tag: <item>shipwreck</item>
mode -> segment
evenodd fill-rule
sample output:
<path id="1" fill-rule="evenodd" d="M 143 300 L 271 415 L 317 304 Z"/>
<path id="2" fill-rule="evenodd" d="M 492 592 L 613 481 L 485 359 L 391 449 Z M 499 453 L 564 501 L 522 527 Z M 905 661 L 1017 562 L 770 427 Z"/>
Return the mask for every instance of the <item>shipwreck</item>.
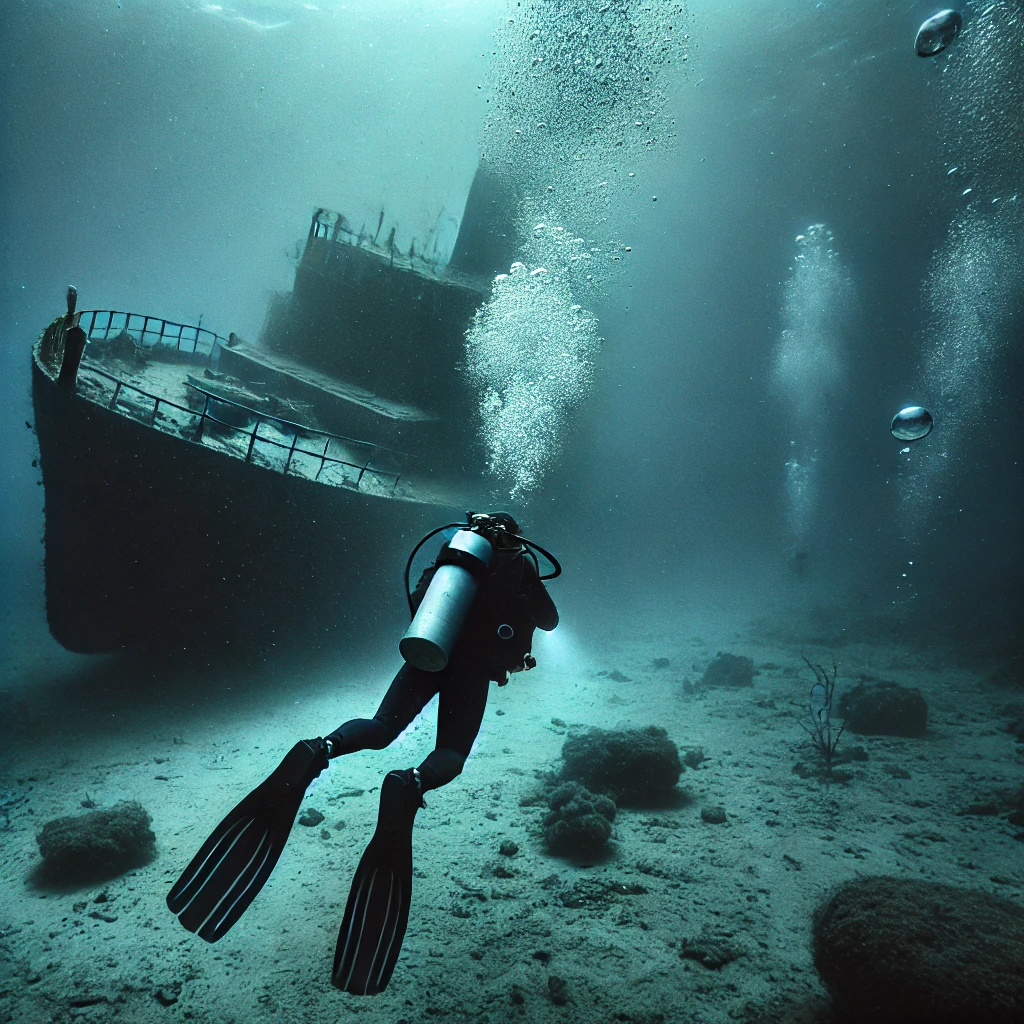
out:
<path id="1" fill-rule="evenodd" d="M 316 209 L 297 265 L 293 290 L 273 298 L 257 343 L 139 313 L 78 309 L 75 291 L 69 290 L 67 311 L 47 327 L 32 349 L 33 399 L 45 496 L 45 584 L 47 620 L 52 635 L 70 651 L 96 653 L 137 646 L 187 649 L 199 646 L 285 643 L 296 636 L 332 641 L 349 626 L 402 613 L 401 570 L 408 545 L 424 528 L 480 502 L 486 491 L 475 396 L 459 372 L 467 326 L 488 293 L 494 273 L 507 268 L 515 248 L 509 218 L 513 203 L 482 166 L 473 184 L 451 258 L 443 263 L 415 251 L 398 252 L 393 236 L 354 230 L 340 213 Z"/>

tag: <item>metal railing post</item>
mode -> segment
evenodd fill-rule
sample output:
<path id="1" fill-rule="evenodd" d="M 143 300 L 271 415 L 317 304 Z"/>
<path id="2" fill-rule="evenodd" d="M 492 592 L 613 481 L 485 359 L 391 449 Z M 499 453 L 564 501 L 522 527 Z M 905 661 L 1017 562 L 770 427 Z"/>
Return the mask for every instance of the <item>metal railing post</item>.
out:
<path id="1" fill-rule="evenodd" d="M 208 412 L 210 399 L 208 395 L 205 400 L 203 410 L 200 417 L 200 421 L 197 430 L 195 439 L 197 443 L 202 439 L 205 422 Z"/>
<path id="2" fill-rule="evenodd" d="M 292 434 L 292 440 L 289 452 L 283 472 L 287 474 L 293 456 L 295 451 L 298 440 L 298 436 L 297 432 Z"/>
<path id="3" fill-rule="evenodd" d="M 258 418 L 251 433 L 246 455 L 245 460 L 246 462 L 250 462 L 255 442 L 260 424 L 260 420 Z"/>

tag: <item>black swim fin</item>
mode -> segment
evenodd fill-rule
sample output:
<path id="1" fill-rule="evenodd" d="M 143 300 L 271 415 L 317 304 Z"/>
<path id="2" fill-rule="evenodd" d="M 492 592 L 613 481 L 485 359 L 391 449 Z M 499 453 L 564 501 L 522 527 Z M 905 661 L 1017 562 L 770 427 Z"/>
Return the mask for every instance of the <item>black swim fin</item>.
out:
<path id="1" fill-rule="evenodd" d="M 307 787 L 328 765 L 327 746 L 323 738 L 297 742 L 272 774 L 237 805 L 220 823 L 193 859 L 166 897 L 168 906 L 184 927 L 210 942 L 216 942 L 235 924 L 267 881 L 283 850 Z"/>
<path id="2" fill-rule="evenodd" d="M 412 827 L 416 812 L 423 805 L 418 778 L 413 769 L 389 772 L 382 785 L 377 828 L 361 859 L 352 885 L 338 939 L 331 982 L 338 988 L 356 995 L 376 995 L 386 988 L 400 953 L 406 929 L 411 899 L 412 867 Z"/>

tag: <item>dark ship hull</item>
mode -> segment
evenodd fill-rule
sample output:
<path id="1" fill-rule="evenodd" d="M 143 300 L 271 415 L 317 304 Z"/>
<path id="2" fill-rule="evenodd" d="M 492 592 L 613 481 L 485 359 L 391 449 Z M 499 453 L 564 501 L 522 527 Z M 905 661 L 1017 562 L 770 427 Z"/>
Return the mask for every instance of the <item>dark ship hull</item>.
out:
<path id="1" fill-rule="evenodd" d="M 359 623 L 367 610 L 395 605 L 406 542 L 440 514 L 436 508 L 328 487 L 297 477 L 273 473 L 162 433 L 72 395 L 63 395 L 37 363 L 33 368 L 33 397 L 46 499 L 45 568 L 47 621 L 53 636 L 69 650 L 90 654 L 135 646 L 182 648 L 235 643 L 269 644 L 299 634 L 305 638 Z"/>
<path id="2" fill-rule="evenodd" d="M 70 313 L 50 326 L 33 349 L 33 398 L 45 493 L 45 572 L 47 619 L 54 638 L 74 652 L 97 653 L 138 646 L 174 649 L 336 639 L 340 631 L 384 617 L 391 627 L 404 612 L 401 577 L 405 554 L 422 532 L 480 501 L 483 475 L 473 400 L 457 372 L 465 331 L 487 288 L 464 274 L 448 273 L 360 237 L 338 237 L 343 218 L 317 210 L 292 292 L 274 300 L 258 346 L 157 320 L 114 313 Z M 64 334 L 78 323 L 88 336 L 84 359 L 70 387 L 61 385 Z"/>

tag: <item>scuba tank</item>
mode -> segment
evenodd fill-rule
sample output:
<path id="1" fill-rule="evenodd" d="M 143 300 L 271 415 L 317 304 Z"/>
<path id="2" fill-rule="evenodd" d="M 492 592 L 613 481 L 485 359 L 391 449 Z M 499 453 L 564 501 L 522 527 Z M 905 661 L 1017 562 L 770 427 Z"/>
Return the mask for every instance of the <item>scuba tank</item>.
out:
<path id="1" fill-rule="evenodd" d="M 448 524 L 431 531 L 415 547 L 409 557 L 405 572 L 406 589 L 412 611 L 412 599 L 409 590 L 409 572 L 416 553 L 428 539 L 445 529 L 459 527 L 440 557 L 433 576 L 409 627 L 399 644 L 400 653 L 409 664 L 426 671 L 435 672 L 443 670 L 447 664 L 478 591 L 479 584 L 490 568 L 496 547 L 537 547 L 555 566 L 555 574 L 540 579 L 552 578 L 560 573 L 560 566 L 547 552 L 518 535 L 518 525 L 505 513 L 467 513 L 467 523 Z M 501 628 L 511 631 L 511 626 L 499 627 L 499 637 L 506 638 Z"/>
<path id="2" fill-rule="evenodd" d="M 490 564 L 493 554 L 493 546 L 487 537 L 468 528 L 458 530 L 450 542 L 409 627 L 399 644 L 400 652 L 406 661 L 420 669 L 435 672 L 445 668 L 477 592 L 479 580 Z"/>

